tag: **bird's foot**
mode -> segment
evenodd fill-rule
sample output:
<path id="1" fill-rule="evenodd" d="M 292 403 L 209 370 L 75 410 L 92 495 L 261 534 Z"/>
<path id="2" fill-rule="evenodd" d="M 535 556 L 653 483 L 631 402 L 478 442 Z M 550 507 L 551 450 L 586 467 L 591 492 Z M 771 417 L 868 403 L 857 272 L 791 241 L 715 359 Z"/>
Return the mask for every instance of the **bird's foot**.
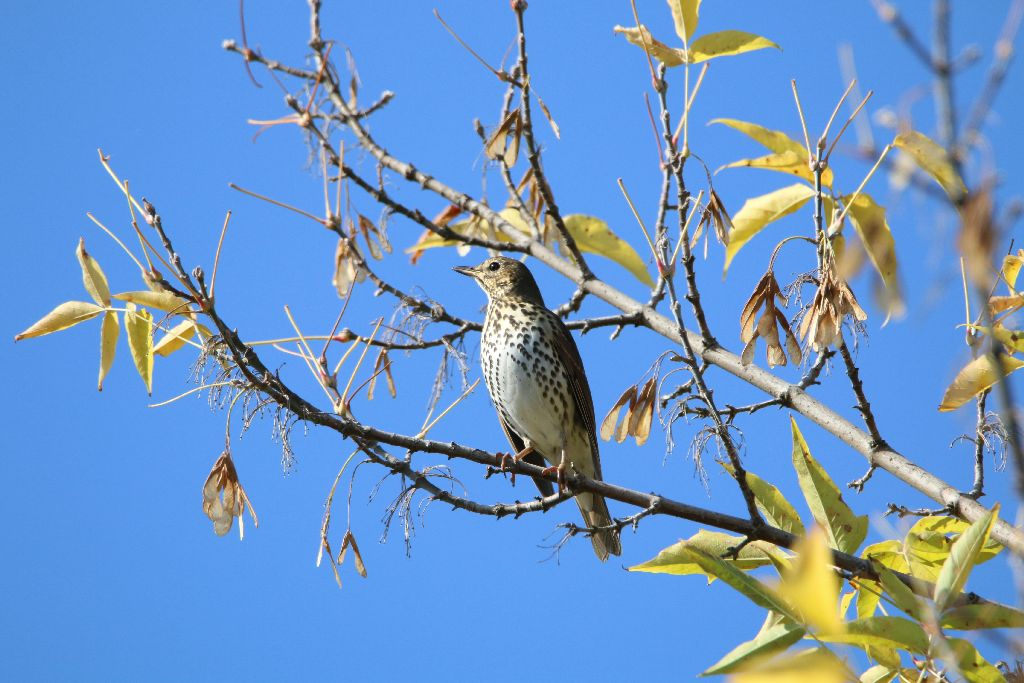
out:
<path id="1" fill-rule="evenodd" d="M 541 473 L 547 476 L 555 473 L 559 494 L 567 489 L 566 475 L 567 467 L 563 462 L 562 464 L 545 468 Z"/>
<path id="2" fill-rule="evenodd" d="M 499 453 L 499 471 L 503 473 L 508 472 L 512 473 L 510 479 L 512 486 L 515 486 L 516 474 L 515 469 L 512 465 L 518 464 L 521 460 L 534 452 L 533 446 L 527 446 L 514 455 L 507 453 Z"/>
<path id="3" fill-rule="evenodd" d="M 510 463 L 517 462 L 514 455 L 507 453 L 499 453 L 499 472 L 504 473 L 509 472 L 511 475 L 510 479 L 512 486 L 515 486 L 516 474 L 515 470 L 511 467 Z"/>

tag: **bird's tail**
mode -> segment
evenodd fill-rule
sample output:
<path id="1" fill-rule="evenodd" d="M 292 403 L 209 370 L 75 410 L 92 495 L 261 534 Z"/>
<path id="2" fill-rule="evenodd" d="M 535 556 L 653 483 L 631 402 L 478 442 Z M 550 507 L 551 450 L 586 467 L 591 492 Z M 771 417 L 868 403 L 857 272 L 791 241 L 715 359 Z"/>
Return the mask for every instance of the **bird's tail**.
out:
<path id="1" fill-rule="evenodd" d="M 613 521 L 603 497 L 592 493 L 581 493 L 575 497 L 584 520 L 588 528 L 597 528 L 610 525 Z M 621 546 L 618 531 L 606 529 L 591 534 L 591 539 L 595 553 L 601 561 L 606 561 L 610 555 L 621 555 Z"/>

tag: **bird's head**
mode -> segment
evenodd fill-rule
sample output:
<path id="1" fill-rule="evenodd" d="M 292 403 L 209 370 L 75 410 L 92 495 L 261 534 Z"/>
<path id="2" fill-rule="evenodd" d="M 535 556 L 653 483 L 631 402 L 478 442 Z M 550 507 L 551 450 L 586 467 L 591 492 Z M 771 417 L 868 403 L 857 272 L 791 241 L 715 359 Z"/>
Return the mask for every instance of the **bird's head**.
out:
<path id="1" fill-rule="evenodd" d="M 459 266 L 452 268 L 458 273 L 473 277 L 490 299 L 515 298 L 537 303 L 543 304 L 542 296 L 533 276 L 527 267 L 519 261 L 501 256 L 495 256 L 487 259 L 479 265 L 471 267 Z"/>

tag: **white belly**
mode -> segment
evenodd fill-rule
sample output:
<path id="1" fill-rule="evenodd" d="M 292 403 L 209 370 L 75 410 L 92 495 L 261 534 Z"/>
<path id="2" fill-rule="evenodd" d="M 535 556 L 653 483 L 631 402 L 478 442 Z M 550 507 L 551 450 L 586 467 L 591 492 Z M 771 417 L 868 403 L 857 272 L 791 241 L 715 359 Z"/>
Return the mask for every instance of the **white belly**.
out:
<path id="1" fill-rule="evenodd" d="M 571 406 L 563 406 L 557 396 L 565 391 L 565 378 L 558 378 L 552 381 L 542 372 L 534 372 L 532 354 L 515 347 L 500 354 L 494 361 L 493 379 L 487 383 L 497 407 L 514 430 L 550 461 L 557 464 L 566 438 L 566 426 L 571 423 Z"/>

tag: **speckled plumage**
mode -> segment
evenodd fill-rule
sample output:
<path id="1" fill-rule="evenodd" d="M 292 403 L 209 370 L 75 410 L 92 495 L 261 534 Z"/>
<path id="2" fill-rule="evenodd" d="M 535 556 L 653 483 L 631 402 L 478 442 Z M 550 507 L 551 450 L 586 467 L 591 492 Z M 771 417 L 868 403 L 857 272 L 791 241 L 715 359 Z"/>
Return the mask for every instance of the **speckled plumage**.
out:
<path id="1" fill-rule="evenodd" d="M 503 257 L 493 257 L 472 268 L 458 268 L 457 272 L 474 277 L 487 294 L 489 299 L 481 341 L 481 363 L 485 382 L 506 435 L 516 452 L 530 446 L 551 465 L 563 464 L 588 477 L 597 480 L 602 479 L 592 397 L 580 355 L 571 334 L 559 317 L 548 309 L 532 275 L 523 263 Z M 591 528 L 609 525 L 612 521 L 603 497 L 584 491 L 575 496 L 585 522 Z M 595 552 L 602 561 L 621 552 L 618 534 L 606 529 L 591 536 Z M 544 495 L 553 491 L 550 482 L 538 478 L 537 483 Z"/>

